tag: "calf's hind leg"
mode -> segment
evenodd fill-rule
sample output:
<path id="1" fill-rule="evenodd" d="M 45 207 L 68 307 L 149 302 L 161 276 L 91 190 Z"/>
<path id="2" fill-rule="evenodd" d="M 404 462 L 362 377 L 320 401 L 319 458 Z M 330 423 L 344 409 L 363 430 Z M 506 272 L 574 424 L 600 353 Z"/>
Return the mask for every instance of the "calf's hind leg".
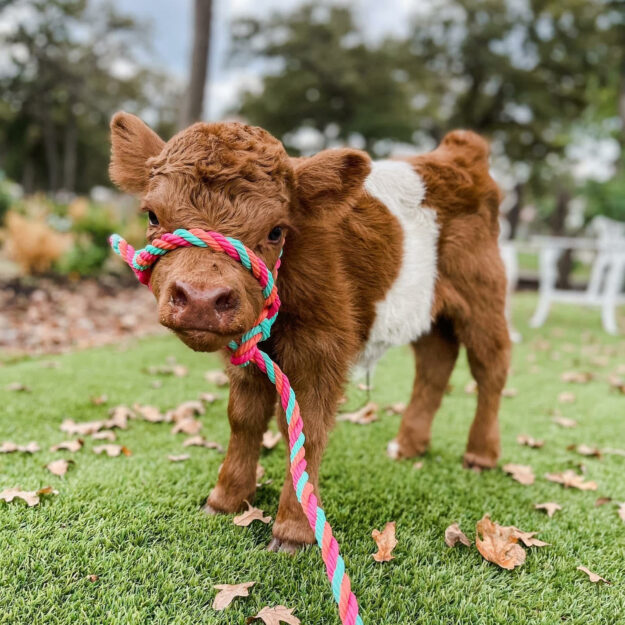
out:
<path id="1" fill-rule="evenodd" d="M 441 319 L 433 327 L 430 333 L 422 337 L 412 345 L 416 359 L 416 376 L 410 401 L 403 414 L 397 439 L 389 443 L 388 450 L 389 455 L 394 458 L 411 457 L 422 454 L 427 450 L 430 441 L 432 420 L 440 405 L 451 374 L 458 356 L 459 344 L 450 323 Z"/>

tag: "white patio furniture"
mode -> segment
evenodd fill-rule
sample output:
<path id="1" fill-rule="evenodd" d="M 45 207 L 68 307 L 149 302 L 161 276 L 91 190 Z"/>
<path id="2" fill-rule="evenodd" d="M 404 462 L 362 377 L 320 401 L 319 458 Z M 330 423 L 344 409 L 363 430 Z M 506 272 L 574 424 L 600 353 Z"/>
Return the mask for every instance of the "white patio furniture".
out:
<path id="1" fill-rule="evenodd" d="M 603 328 L 610 334 L 618 334 L 616 315 L 617 306 L 625 303 L 625 296 L 623 290 L 625 279 L 625 223 L 616 221 L 603 217 L 596 217 L 589 226 L 588 232 L 596 238 L 580 238 L 541 236 L 533 237 L 531 243 L 539 249 L 539 301 L 535 312 L 530 322 L 531 327 L 539 327 L 546 321 L 552 303 L 558 302 L 597 307 L 601 309 Z M 556 283 L 558 274 L 557 265 L 562 253 L 568 249 L 579 251 L 584 250 L 595 253 L 588 285 L 584 291 L 556 289 Z"/>

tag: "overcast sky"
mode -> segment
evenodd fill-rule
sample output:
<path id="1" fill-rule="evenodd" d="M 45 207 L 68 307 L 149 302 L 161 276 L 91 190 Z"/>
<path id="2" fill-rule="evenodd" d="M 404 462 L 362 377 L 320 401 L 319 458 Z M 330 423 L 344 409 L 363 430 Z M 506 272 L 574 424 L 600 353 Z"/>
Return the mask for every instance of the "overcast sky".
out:
<path id="1" fill-rule="evenodd" d="M 206 115 L 214 119 L 223 115 L 226 110 L 236 102 L 237 91 L 246 85 L 253 85 L 257 77 L 258 68 L 224 68 L 229 44 L 229 24 L 235 18 L 246 15 L 264 16 L 276 10 L 288 11 L 301 4 L 304 0 L 213 0 L 214 9 L 213 42 L 211 65 L 211 83 Z M 120 10 L 131 14 L 142 20 L 151 22 L 153 29 L 153 62 L 163 66 L 182 80 L 186 79 L 188 58 L 191 44 L 193 0 L 180 0 L 173 2 L 169 0 L 114 0 Z M 421 0 L 417 3 L 413 0 L 346 0 L 342 4 L 349 4 L 354 7 L 360 23 L 369 37 L 376 38 L 389 34 L 403 34 L 408 23 L 408 16 L 415 13 L 415 4 L 421 9 L 430 4 L 432 0 Z"/>

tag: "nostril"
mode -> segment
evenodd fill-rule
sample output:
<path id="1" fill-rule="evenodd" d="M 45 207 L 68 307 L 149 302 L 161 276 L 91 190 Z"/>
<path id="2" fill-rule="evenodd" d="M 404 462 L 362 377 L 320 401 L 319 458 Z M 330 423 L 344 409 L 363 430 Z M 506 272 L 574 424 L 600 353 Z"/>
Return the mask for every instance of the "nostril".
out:
<path id="1" fill-rule="evenodd" d="M 225 312 L 237 307 L 238 300 L 233 290 L 229 289 L 221 289 L 214 301 L 214 307 L 217 312 Z"/>
<path id="2" fill-rule="evenodd" d="M 188 302 L 188 297 L 185 287 L 180 283 L 175 283 L 170 293 L 170 297 L 169 301 L 170 305 L 176 308 L 185 308 Z"/>

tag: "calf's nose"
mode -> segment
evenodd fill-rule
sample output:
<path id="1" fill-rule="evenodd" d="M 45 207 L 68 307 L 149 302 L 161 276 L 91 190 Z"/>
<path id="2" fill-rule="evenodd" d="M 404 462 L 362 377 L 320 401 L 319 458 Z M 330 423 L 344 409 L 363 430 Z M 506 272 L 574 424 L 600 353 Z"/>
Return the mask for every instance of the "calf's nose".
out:
<path id="1" fill-rule="evenodd" d="M 174 328 L 190 329 L 220 332 L 227 331 L 236 310 L 239 306 L 239 298 L 235 291 L 229 287 L 224 286 L 211 288 L 203 288 L 192 285 L 184 281 L 178 280 L 173 283 L 170 290 L 169 302 L 171 309 L 171 314 Z"/>

